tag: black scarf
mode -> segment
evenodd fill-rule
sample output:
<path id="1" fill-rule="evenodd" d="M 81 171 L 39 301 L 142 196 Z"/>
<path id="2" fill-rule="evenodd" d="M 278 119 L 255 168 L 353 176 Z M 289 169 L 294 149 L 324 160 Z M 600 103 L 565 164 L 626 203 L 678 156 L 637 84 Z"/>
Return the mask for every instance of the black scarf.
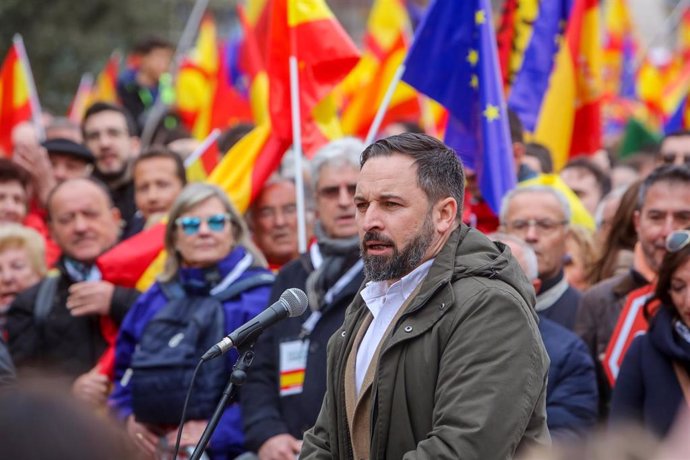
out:
<path id="1" fill-rule="evenodd" d="M 320 223 L 318 221 L 315 226 L 315 234 L 323 260 L 320 266 L 309 275 L 306 282 L 306 290 L 310 307 L 314 311 L 322 310 L 325 295 L 328 291 L 360 258 L 359 239 L 357 235 L 349 238 L 331 238 L 326 235 Z"/>

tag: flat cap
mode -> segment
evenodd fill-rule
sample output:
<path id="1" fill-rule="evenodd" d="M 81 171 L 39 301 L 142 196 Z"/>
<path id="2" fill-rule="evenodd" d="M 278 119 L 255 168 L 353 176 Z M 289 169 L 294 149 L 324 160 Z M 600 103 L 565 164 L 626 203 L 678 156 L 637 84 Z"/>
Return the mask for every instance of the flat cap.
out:
<path id="1" fill-rule="evenodd" d="M 92 164 L 95 160 L 95 157 L 89 149 L 82 145 L 71 140 L 63 138 L 55 138 L 43 142 L 42 145 L 45 147 L 49 154 L 54 153 L 66 155 Z"/>

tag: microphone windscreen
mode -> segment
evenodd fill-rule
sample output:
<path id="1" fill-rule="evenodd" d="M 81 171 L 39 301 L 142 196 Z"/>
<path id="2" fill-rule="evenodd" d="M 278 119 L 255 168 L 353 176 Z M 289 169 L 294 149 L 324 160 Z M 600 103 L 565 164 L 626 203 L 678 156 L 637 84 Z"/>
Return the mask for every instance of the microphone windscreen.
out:
<path id="1" fill-rule="evenodd" d="M 289 313 L 289 317 L 294 317 L 301 316 L 308 307 L 308 300 L 306 294 L 301 290 L 297 288 L 290 288 L 283 292 L 281 299 L 285 301 Z"/>

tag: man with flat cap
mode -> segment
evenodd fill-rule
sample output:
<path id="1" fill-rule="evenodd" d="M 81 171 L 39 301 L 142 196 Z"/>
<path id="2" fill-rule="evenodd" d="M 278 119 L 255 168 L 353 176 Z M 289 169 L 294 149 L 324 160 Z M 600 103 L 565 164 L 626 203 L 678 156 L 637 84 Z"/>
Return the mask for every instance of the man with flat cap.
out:
<path id="1" fill-rule="evenodd" d="M 86 177 L 91 173 L 95 159 L 90 150 L 83 145 L 65 138 L 55 138 L 46 141 L 42 144 L 46 150 L 52 167 L 52 174 L 56 184 L 64 182 L 65 180 Z"/>

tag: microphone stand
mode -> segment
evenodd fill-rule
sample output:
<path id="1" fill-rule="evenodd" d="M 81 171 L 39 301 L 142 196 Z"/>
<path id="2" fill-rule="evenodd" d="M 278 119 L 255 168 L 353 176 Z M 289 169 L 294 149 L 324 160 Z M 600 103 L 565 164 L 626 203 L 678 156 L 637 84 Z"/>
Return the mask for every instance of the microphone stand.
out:
<path id="1" fill-rule="evenodd" d="M 218 403 L 214 412 L 189 460 L 199 460 L 203 454 L 208 443 L 219 422 L 228 402 L 231 402 L 235 395 L 238 387 L 244 384 L 247 378 L 246 370 L 251 366 L 254 356 L 253 347 L 253 343 L 238 348 L 240 355 L 234 366 L 228 383 Z"/>

